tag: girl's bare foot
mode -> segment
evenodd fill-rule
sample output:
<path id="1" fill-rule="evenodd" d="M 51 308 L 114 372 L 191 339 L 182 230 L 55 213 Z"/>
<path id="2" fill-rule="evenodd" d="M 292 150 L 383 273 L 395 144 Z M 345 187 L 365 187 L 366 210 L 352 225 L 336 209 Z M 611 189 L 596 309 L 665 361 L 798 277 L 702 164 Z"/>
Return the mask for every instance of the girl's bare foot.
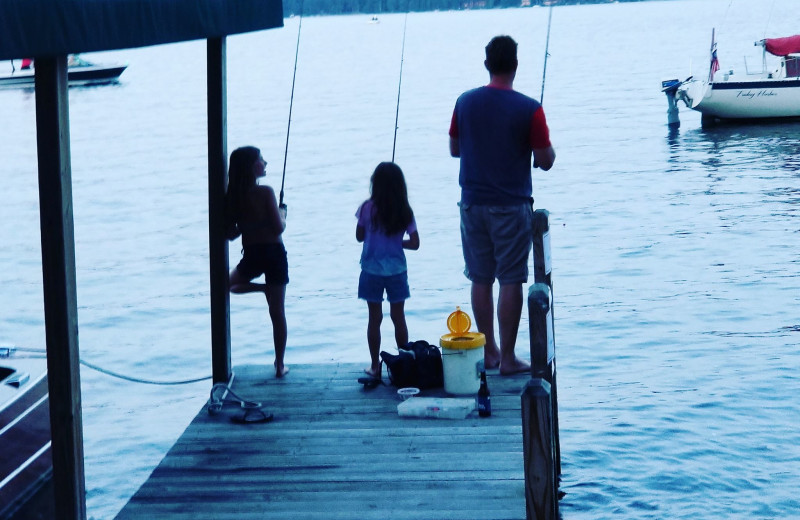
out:
<path id="1" fill-rule="evenodd" d="M 364 369 L 364 372 L 369 376 L 373 378 L 380 378 L 381 376 L 381 366 L 380 363 L 377 367 L 371 366 L 370 368 Z"/>
<path id="2" fill-rule="evenodd" d="M 285 375 L 289 373 L 289 368 L 282 364 L 278 366 L 277 360 L 274 364 L 276 372 L 276 378 L 281 378 L 285 376 Z"/>

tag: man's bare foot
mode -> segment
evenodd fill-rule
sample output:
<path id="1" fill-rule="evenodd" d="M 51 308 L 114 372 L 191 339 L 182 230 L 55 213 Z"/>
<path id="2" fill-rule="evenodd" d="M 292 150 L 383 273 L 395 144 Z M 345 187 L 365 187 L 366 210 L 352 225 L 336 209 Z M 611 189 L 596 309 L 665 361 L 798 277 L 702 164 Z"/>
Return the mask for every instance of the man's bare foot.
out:
<path id="1" fill-rule="evenodd" d="M 496 347 L 492 348 L 490 347 L 484 346 L 484 369 L 489 370 L 497 369 L 500 365 L 500 350 Z"/>
<path id="2" fill-rule="evenodd" d="M 281 378 L 285 376 L 290 371 L 288 367 L 282 364 L 280 365 L 279 366 L 277 362 L 274 362 L 274 364 L 276 372 L 276 378 Z"/>
<path id="3" fill-rule="evenodd" d="M 500 375 L 511 375 L 525 372 L 530 371 L 531 367 L 529 363 L 525 361 L 515 357 L 513 362 L 506 362 L 500 364 Z"/>
<path id="4" fill-rule="evenodd" d="M 381 376 L 381 366 L 379 365 L 376 367 L 371 367 L 363 370 L 369 376 L 373 378 L 380 378 Z"/>

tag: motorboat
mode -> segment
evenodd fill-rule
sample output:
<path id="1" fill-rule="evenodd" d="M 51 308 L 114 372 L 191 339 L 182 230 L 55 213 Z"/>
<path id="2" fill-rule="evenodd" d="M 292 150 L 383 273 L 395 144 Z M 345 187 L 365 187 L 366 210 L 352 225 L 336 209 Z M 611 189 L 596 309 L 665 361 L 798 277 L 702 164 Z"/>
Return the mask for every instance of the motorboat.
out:
<path id="1" fill-rule="evenodd" d="M 735 74 L 733 69 L 721 70 L 717 56 L 717 47 L 712 30 L 711 57 L 708 76 L 702 79 L 691 76 L 685 80 L 672 79 L 662 82 L 662 90 L 668 96 L 668 123 L 672 126 L 679 126 L 677 101 L 682 101 L 687 107 L 702 113 L 701 124 L 705 126 L 723 120 L 758 120 L 800 117 L 800 35 L 756 41 L 754 45 L 762 47 L 762 71 L 741 75 Z M 768 62 L 768 57 L 774 62 L 777 57 L 777 64 L 770 69 Z"/>
<path id="2" fill-rule="evenodd" d="M 52 502 L 52 493 L 49 497 L 45 494 L 51 485 L 52 463 L 47 371 L 44 355 L 30 356 L 19 355 L 14 347 L 0 347 L 0 519 L 39 518 L 33 513 L 42 511 L 42 503 Z"/>
<path id="3" fill-rule="evenodd" d="M 96 64 L 85 60 L 77 56 L 70 56 L 67 72 L 69 86 L 76 86 L 99 85 L 118 82 L 120 76 L 126 69 L 128 65 L 110 64 Z M 26 69 L 15 69 L 10 73 L 0 74 L 0 88 L 33 88 L 35 84 L 35 72 L 33 68 Z"/>

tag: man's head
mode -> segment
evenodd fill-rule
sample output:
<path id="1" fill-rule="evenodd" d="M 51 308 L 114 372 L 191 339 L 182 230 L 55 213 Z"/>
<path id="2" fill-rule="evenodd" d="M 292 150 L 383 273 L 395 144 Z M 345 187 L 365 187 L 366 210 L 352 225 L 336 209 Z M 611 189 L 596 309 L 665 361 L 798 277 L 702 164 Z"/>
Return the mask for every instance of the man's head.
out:
<path id="1" fill-rule="evenodd" d="M 515 72 L 518 64 L 517 57 L 517 43 L 509 36 L 501 35 L 493 38 L 485 48 L 486 54 L 485 66 L 491 75 L 497 75 L 510 74 Z"/>

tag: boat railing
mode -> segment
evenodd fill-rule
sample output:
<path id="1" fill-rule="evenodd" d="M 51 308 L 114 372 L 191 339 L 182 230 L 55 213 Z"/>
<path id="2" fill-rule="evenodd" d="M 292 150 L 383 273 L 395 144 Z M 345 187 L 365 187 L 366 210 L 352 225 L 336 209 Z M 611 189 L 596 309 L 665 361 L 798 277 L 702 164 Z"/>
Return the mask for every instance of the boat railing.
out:
<path id="1" fill-rule="evenodd" d="M 766 73 L 766 70 L 762 62 L 762 66 L 761 70 L 755 71 L 756 72 L 751 71 L 748 65 L 748 61 L 746 56 L 744 56 L 745 71 L 746 75 L 753 76 L 755 75 L 762 76 Z"/>

